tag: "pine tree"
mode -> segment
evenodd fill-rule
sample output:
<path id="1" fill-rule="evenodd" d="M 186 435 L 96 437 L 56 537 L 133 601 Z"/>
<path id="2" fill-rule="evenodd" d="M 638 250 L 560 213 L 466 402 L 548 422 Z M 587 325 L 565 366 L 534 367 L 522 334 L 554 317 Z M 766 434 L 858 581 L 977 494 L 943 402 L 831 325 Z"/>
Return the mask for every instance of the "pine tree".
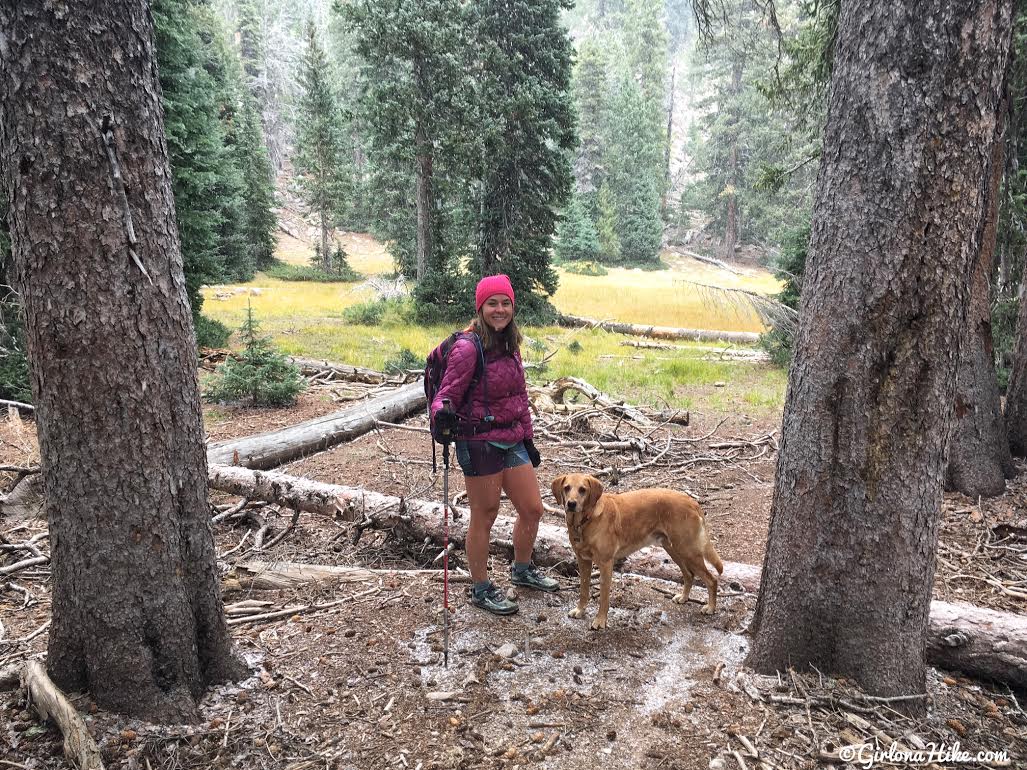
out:
<path id="1" fill-rule="evenodd" d="M 609 90 L 605 49 L 602 41 L 595 35 L 582 41 L 578 46 L 573 79 L 573 92 L 578 120 L 579 145 L 574 167 L 577 191 L 585 196 L 592 216 L 596 216 L 595 208 L 596 196 L 605 179 L 604 154 L 604 134 L 607 127 Z"/>
<path id="2" fill-rule="evenodd" d="M 559 223 L 555 252 L 560 259 L 566 261 L 596 261 L 600 252 L 600 246 L 595 227 L 587 213 L 580 197 L 575 194 L 564 213 L 564 219 Z"/>
<path id="3" fill-rule="evenodd" d="M 223 203 L 218 196 L 225 164 L 224 135 L 219 121 L 213 81 L 203 64 L 201 54 L 202 46 L 189 0 L 155 0 L 152 6 L 156 47 L 175 204 L 187 289 L 194 316 L 198 315 L 202 305 L 201 284 L 220 278 L 221 270 L 219 250 L 222 226 L 224 222 Z"/>
<path id="4" fill-rule="evenodd" d="M 246 318 L 239 330 L 244 347 L 238 357 L 229 357 L 218 369 L 205 394 L 208 399 L 218 402 L 229 402 L 243 400 L 254 406 L 286 406 L 295 403 L 296 396 L 307 386 L 298 368 L 287 360 L 260 331 L 260 326 L 253 313 L 252 307 L 248 305 Z"/>
<path id="5" fill-rule="evenodd" d="M 626 72 L 619 78 L 612 109 L 610 168 L 610 187 L 616 201 L 617 217 L 617 234 L 620 241 L 620 254 L 622 261 L 634 264 L 657 264 L 662 231 L 660 215 L 660 191 L 663 178 L 662 125 L 653 120 L 653 112 L 648 111 L 642 91 L 634 78 Z"/>
<path id="6" fill-rule="evenodd" d="M 236 161 L 242 171 L 244 203 L 243 224 L 247 245 L 252 250 L 254 266 L 259 270 L 269 267 L 273 263 L 276 244 L 274 233 L 277 228 L 277 218 L 273 209 L 275 202 L 271 166 L 253 99 L 245 91 L 241 96 L 241 110 L 238 116 L 236 139 Z"/>
<path id="7" fill-rule="evenodd" d="M 322 254 L 329 254 L 329 234 L 336 224 L 336 215 L 345 199 L 346 183 L 342 153 L 342 141 L 338 128 L 340 114 L 335 94 L 332 90 L 327 55 L 321 46 L 314 25 L 309 23 L 306 34 L 307 46 L 301 66 L 300 79 L 303 91 L 299 107 L 296 148 L 294 161 L 305 201 L 318 218 L 320 230 L 320 243 Z"/>
<path id="8" fill-rule="evenodd" d="M 621 254 L 621 244 L 617 229 L 617 215 L 616 202 L 609 185 L 605 182 L 599 189 L 596 201 L 596 229 L 599 246 L 599 260 L 608 263 L 614 263 L 620 260 Z"/>
<path id="9" fill-rule="evenodd" d="M 435 271 L 447 270 L 453 255 L 445 252 L 443 243 L 458 244 L 468 237 L 449 230 L 466 224 L 466 216 L 451 213 L 465 201 L 470 161 L 479 157 L 474 140 L 473 118 L 478 91 L 474 76 L 475 64 L 465 4 L 457 0 L 355 0 L 340 7 L 352 31 L 354 48 L 361 57 L 362 120 L 371 138 L 372 196 L 383 199 L 375 208 L 376 227 L 392 244 L 403 271 L 424 281 Z"/>
<path id="10" fill-rule="evenodd" d="M 483 145 L 478 251 L 474 265 L 479 275 L 507 272 L 518 294 L 519 312 L 541 312 L 547 304 L 541 295 L 554 293 L 557 278 L 548 261 L 557 212 L 571 191 L 570 154 L 576 143 L 570 94 L 571 46 L 559 12 L 570 4 L 562 0 L 483 0 L 470 6 L 475 38 L 480 48 L 481 70 L 480 102 Z"/>
<path id="11" fill-rule="evenodd" d="M 659 210 L 659 194 L 655 184 L 652 180 L 640 175 L 629 182 L 620 202 L 619 232 L 621 244 L 620 254 L 623 262 L 628 264 L 659 265 L 659 253 L 662 237 L 662 223 Z"/>

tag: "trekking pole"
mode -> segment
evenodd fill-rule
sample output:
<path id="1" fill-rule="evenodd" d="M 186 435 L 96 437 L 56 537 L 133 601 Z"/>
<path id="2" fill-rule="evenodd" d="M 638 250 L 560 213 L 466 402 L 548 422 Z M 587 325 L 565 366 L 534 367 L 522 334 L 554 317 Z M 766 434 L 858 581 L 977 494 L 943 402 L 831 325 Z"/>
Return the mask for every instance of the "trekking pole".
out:
<path id="1" fill-rule="evenodd" d="M 444 667 L 448 668 L 449 650 L 449 623 L 448 580 L 449 530 L 449 498 L 448 491 L 449 469 L 449 438 L 447 434 L 443 443 L 444 489 L 444 546 L 443 557 L 444 579 L 444 620 L 443 627 Z M 450 409 L 450 403 L 448 399 L 443 399 L 443 409 Z"/>

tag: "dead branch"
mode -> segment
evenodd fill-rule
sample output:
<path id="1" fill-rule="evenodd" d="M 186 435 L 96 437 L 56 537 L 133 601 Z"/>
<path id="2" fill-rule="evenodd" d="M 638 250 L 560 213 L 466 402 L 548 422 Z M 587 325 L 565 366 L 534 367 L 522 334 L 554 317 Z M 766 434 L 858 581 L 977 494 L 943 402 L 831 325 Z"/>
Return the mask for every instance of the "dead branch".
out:
<path id="1" fill-rule="evenodd" d="M 27 692 L 30 701 L 42 719 L 51 719 L 58 725 L 64 738 L 64 755 L 81 770 L 103 770 L 104 766 L 101 759 L 100 751 L 90 735 L 84 722 L 74 707 L 50 679 L 42 665 L 37 660 L 29 660 L 23 667 L 21 677 L 23 686 Z"/>

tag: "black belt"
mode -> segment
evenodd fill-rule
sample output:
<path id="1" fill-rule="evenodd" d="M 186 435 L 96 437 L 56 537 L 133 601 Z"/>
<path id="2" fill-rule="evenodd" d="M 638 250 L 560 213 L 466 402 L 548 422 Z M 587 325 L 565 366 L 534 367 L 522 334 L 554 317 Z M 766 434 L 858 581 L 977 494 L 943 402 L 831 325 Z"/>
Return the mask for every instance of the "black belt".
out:
<path id="1" fill-rule="evenodd" d="M 518 423 L 513 422 L 499 423 L 489 421 L 470 426 L 464 431 L 464 435 L 469 436 L 474 436 L 490 432 L 497 429 L 507 429 L 512 427 Z"/>

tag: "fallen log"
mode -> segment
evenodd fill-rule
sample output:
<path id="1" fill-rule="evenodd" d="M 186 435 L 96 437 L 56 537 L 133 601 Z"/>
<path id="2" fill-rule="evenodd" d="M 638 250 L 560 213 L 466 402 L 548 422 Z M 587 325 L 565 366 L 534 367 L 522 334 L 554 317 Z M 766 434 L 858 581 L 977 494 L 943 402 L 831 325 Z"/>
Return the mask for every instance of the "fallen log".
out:
<path id="1" fill-rule="evenodd" d="M 589 383 L 578 378 L 570 377 L 563 377 L 554 381 L 547 386 L 546 390 L 550 395 L 554 403 L 562 403 L 568 391 L 577 391 L 581 393 L 598 406 L 620 415 L 632 422 L 645 426 L 650 426 L 650 420 L 636 408 L 628 405 L 621 401 L 617 401 L 608 395 L 600 391 Z"/>
<path id="2" fill-rule="evenodd" d="M 572 327 L 601 328 L 609 332 L 663 339 L 689 339 L 699 341 L 724 341 L 751 344 L 758 342 L 759 334 L 751 332 L 736 332 L 692 329 L 641 325 L 586 318 L 564 314 L 560 314 L 557 319 L 560 325 Z"/>
<path id="3" fill-rule="evenodd" d="M 104 770 L 99 749 L 89 733 L 87 727 L 75 708 L 50 679 L 42 665 L 37 660 L 29 660 L 23 667 L 21 676 L 22 684 L 33 706 L 42 719 L 52 719 L 58 726 L 64 738 L 63 749 L 66 757 L 81 770 Z"/>
<path id="4" fill-rule="evenodd" d="M 311 583 L 335 582 L 339 583 L 364 582 L 390 576 L 397 577 L 408 577 L 422 575 L 441 577 L 441 569 L 423 569 L 395 570 L 284 562 L 271 563 L 255 561 L 234 565 L 234 575 L 230 574 L 223 583 L 224 590 L 275 590 L 290 589 Z M 468 582 L 469 576 L 460 571 L 451 570 L 450 582 Z"/>
<path id="5" fill-rule="evenodd" d="M 382 384 L 390 382 L 408 383 L 415 377 L 407 372 L 400 375 L 392 375 L 374 370 L 325 360 L 313 359 L 292 356 L 287 359 L 300 369 L 301 373 L 305 376 L 311 376 L 330 371 L 331 379 L 335 379 L 372 384 Z"/>
<path id="6" fill-rule="evenodd" d="M 397 421 L 426 406 L 426 400 L 422 384 L 415 381 L 380 397 L 357 404 L 335 413 L 280 430 L 220 443 L 208 448 L 208 464 L 213 465 L 233 463 L 249 468 L 264 469 L 276 467 L 297 458 L 314 453 L 359 436 L 371 430 L 378 420 Z"/>
<path id="7" fill-rule="evenodd" d="M 444 529 L 441 503 L 399 498 L 362 489 L 322 483 L 274 472 L 256 472 L 236 467 L 210 467 L 210 485 L 216 489 L 238 495 L 269 500 L 290 507 L 330 515 L 337 514 L 364 527 L 392 530 L 397 536 L 420 542 L 427 538 L 441 547 Z M 932 601 L 928 635 L 928 662 L 936 666 L 961 671 L 973 677 L 1003 681 L 1019 688 L 1027 688 L 1027 617 L 987 610 L 967 604 Z M 534 555 L 535 562 L 569 575 L 574 573 L 576 560 L 568 544 L 565 527 L 544 519 L 540 524 Z M 627 558 L 620 570 L 678 582 L 681 572 L 662 549 L 646 548 Z M 727 584 L 736 583 L 750 592 L 758 591 L 761 571 L 759 566 L 727 562 L 721 579 Z M 512 560 L 512 518 L 500 516 L 492 529 L 492 551 Z M 450 543 L 463 548 L 469 511 L 451 505 Z"/>

